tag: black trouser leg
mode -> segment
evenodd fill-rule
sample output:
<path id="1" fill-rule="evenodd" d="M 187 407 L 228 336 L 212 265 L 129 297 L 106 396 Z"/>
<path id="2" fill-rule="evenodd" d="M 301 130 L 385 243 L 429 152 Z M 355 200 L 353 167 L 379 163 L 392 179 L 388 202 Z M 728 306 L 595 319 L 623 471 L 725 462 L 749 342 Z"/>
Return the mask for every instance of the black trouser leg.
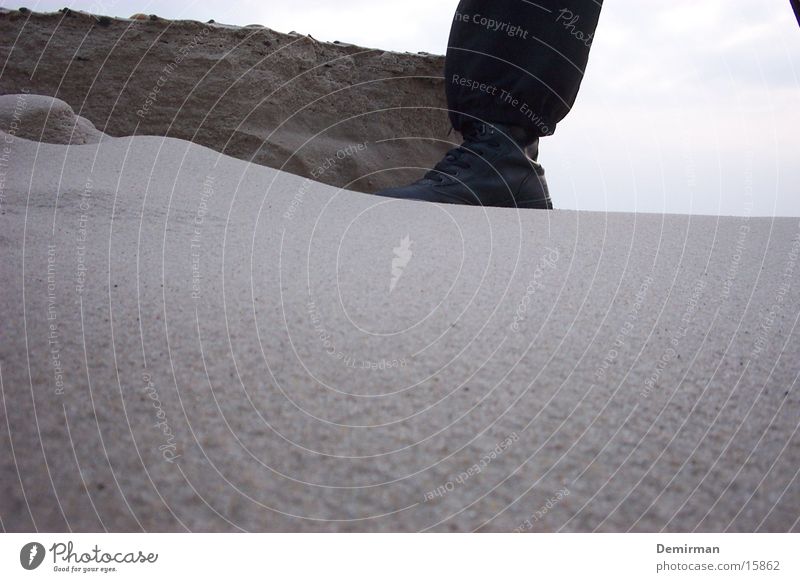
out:
<path id="1" fill-rule="evenodd" d="M 532 137 L 553 134 L 556 124 L 568 113 L 574 103 L 584 72 L 603 0 L 460 0 L 451 30 L 445 69 L 447 98 L 452 126 L 458 131 L 471 119 L 524 127 Z"/>

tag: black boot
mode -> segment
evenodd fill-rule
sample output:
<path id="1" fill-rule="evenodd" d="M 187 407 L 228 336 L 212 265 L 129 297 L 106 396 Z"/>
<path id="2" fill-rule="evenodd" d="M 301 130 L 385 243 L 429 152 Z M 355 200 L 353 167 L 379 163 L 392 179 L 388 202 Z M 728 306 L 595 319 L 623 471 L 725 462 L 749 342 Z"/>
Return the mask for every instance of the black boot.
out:
<path id="1" fill-rule="evenodd" d="M 552 209 L 552 205 L 544 176 L 544 169 L 536 160 L 538 152 L 538 138 L 528 139 L 520 128 L 502 125 L 476 122 L 463 131 L 464 141 L 461 146 L 450 150 L 440 162 L 421 179 L 409 185 L 379 191 L 375 195 L 433 202 L 487 206 Z"/>

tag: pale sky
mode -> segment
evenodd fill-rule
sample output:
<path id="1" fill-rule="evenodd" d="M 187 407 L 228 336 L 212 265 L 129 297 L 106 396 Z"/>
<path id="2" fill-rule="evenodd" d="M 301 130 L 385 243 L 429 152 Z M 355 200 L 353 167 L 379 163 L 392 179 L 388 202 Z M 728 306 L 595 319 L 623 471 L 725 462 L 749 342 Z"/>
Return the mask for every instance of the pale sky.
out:
<path id="1" fill-rule="evenodd" d="M 543 139 L 540 151 L 557 207 L 570 209 L 766 216 L 800 216 L 800 30 L 787 0 L 673 0 L 664 3 L 641 0 L 606 0 L 585 79 L 575 107 L 553 137 Z M 23 3 L 0 2 L 3 7 L 50 11 L 69 6 L 75 9 L 126 17 L 136 12 L 153 13 L 166 18 L 182 18 L 242 25 L 258 23 L 282 32 L 296 31 L 323 40 L 335 40 L 391 50 L 444 54 L 456 0 L 338 0 L 233 0 L 152 2 L 124 0 L 27 0 Z"/>

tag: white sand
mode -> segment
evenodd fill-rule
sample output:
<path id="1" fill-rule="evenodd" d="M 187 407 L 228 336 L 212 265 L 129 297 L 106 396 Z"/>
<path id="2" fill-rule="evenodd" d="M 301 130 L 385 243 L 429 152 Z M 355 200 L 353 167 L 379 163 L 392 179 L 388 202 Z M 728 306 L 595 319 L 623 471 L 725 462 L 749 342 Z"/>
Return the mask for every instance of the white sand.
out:
<path id="1" fill-rule="evenodd" d="M 3 134 L 11 143 L 2 160 L 0 347 L 2 397 L 0 513 L 4 530 L 375 530 L 688 531 L 799 531 L 800 507 L 798 413 L 799 219 L 756 219 L 480 209 L 395 201 L 344 191 L 229 157 L 183 141 L 150 137 L 104 139 L 102 145 L 43 145 Z"/>

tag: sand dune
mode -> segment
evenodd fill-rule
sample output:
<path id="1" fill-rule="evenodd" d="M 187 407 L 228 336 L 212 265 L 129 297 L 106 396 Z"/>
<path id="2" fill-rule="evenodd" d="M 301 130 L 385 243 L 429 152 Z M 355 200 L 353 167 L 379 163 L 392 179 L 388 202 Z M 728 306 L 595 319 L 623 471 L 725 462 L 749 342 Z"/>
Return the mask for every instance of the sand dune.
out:
<path id="1" fill-rule="evenodd" d="M 238 27 L 187 21 L 171 21 L 155 17 L 144 20 L 102 17 L 70 10 L 47 14 L 0 9 L 0 57 L 4 64 L 0 78 L 0 94 L 37 93 L 59 98 L 102 131 L 112 136 L 153 135 L 186 139 L 242 159 L 353 190 L 369 192 L 416 177 L 458 139 L 449 134 L 443 85 L 443 56 L 397 53 L 340 43 L 326 43 L 298 33 L 283 34 L 261 26 Z M 354 144 L 366 144 L 354 154 L 347 153 Z"/>
<path id="2" fill-rule="evenodd" d="M 0 517 L 6 531 L 37 530 L 481 531 L 797 531 L 800 503 L 797 389 L 800 227 L 799 219 L 749 219 L 467 208 L 379 199 L 252 164 L 179 139 L 155 137 L 103 138 L 100 143 L 71 146 L 25 140 L 17 130 L 3 134 L 0 299 L 2 401 Z"/>
<path id="3" fill-rule="evenodd" d="M 76 114 L 68 104 L 59 99 L 40 95 L 23 94 L 14 94 L 0 95 L 0 124 L 11 138 L 15 137 L 48 143 L 77 145 L 100 142 L 106 135 L 95 127 L 92 122 Z"/>

